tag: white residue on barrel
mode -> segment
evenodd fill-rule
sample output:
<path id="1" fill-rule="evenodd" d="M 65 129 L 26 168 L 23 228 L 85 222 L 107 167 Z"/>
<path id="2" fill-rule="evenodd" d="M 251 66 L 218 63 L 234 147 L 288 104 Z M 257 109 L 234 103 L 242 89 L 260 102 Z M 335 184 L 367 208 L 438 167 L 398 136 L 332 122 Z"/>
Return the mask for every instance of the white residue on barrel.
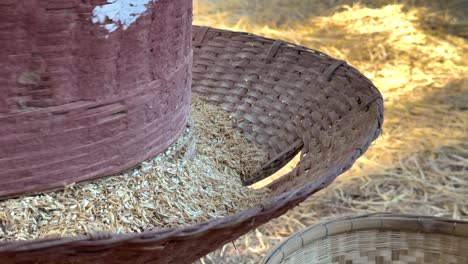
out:
<path id="1" fill-rule="evenodd" d="M 148 10 L 148 3 L 158 1 L 156 0 L 108 0 L 107 4 L 95 7 L 93 11 L 93 15 L 92 22 L 95 23 L 105 24 L 104 27 L 110 32 L 116 31 L 121 26 L 125 31 L 132 24 L 142 15 Z M 110 23 L 106 23 L 108 21 L 113 21 Z"/>

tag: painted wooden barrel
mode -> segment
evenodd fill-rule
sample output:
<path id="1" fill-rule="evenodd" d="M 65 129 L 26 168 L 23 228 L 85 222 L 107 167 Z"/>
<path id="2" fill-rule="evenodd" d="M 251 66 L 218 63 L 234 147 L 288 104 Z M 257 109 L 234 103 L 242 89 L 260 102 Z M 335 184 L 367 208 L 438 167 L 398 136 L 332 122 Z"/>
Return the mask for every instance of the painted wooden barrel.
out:
<path id="1" fill-rule="evenodd" d="M 0 0 L 0 197 L 60 188 L 69 184 L 115 174 L 136 166 L 144 160 L 153 157 L 167 148 L 178 136 L 184 128 L 189 112 L 192 52 L 191 47 L 192 0 Z"/>

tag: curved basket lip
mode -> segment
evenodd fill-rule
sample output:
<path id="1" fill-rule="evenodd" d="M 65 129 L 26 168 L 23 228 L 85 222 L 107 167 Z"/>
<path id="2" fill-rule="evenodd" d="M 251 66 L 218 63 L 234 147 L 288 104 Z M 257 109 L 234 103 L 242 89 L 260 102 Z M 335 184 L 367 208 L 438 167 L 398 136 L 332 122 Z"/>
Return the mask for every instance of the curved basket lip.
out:
<path id="1" fill-rule="evenodd" d="M 206 232 L 230 226 L 243 225 L 248 221 L 253 227 L 258 225 L 253 218 L 260 216 L 265 212 L 281 207 L 280 201 L 286 200 L 298 203 L 307 197 L 319 191 L 329 185 L 333 181 L 327 181 L 329 175 L 340 174 L 337 169 L 333 169 L 319 179 L 303 187 L 288 193 L 283 193 L 278 196 L 268 198 L 262 203 L 235 214 L 201 223 L 190 226 L 170 228 L 156 228 L 152 230 L 140 233 L 134 233 L 116 234 L 109 232 L 102 232 L 91 234 L 86 236 L 46 238 L 33 240 L 27 240 L 0 242 L 0 253 L 5 252 L 24 252 L 39 251 L 48 248 L 60 247 L 72 243 L 84 247 L 88 247 L 92 248 L 99 244 L 108 246 L 122 244 L 120 243 L 133 244 L 145 243 L 153 241 L 159 241 L 163 242 L 170 241 L 183 240 L 191 237 L 195 235 L 200 235 Z"/>
<path id="2" fill-rule="evenodd" d="M 307 185 L 290 193 L 284 193 L 279 196 L 268 199 L 263 203 L 247 209 L 238 213 L 191 226 L 170 228 L 160 228 L 140 233 L 115 234 L 108 232 L 95 233 L 87 236 L 65 237 L 48 238 L 25 241 L 14 241 L 0 242 L 0 252 L 27 252 L 62 246 L 70 243 L 79 244 L 83 247 L 93 247 L 98 244 L 107 245 L 116 245 L 121 243 L 136 244 L 140 242 L 145 243 L 153 241 L 166 241 L 183 240 L 194 235 L 199 235 L 209 230 L 222 229 L 227 226 L 244 225 L 246 221 L 250 220 L 266 211 L 275 210 L 275 207 L 280 207 L 278 202 L 282 200 L 301 200 L 305 196 L 307 197 L 327 186 L 329 183 L 318 181 Z M 255 221 L 251 221 L 251 226 L 256 226 Z M 324 175 L 322 179 L 328 179 Z"/>
<path id="3" fill-rule="evenodd" d="M 157 241 L 163 243 L 173 241 L 181 241 L 190 239 L 196 236 L 200 237 L 210 231 L 223 230 L 229 227 L 244 227 L 254 228 L 269 221 L 270 220 L 279 216 L 311 195 L 319 191 L 329 185 L 336 177 L 349 169 L 356 159 L 368 149 L 371 143 L 380 135 L 383 117 L 383 108 L 382 104 L 383 100 L 377 89 L 378 97 L 374 100 L 380 102 L 376 104 L 375 111 L 380 112 L 380 119 L 376 120 L 371 135 L 357 144 L 361 147 L 356 149 L 348 159 L 342 160 L 341 164 L 329 169 L 313 181 L 296 188 L 272 197 L 267 197 L 262 203 L 235 214 L 194 225 L 181 227 L 169 228 L 158 228 L 140 233 L 135 233 L 119 234 L 103 232 L 85 236 L 49 238 L 25 241 L 10 241 L 0 242 L 0 254 L 9 253 L 24 253 L 33 251 L 38 252 L 44 249 L 48 249 L 58 247 L 64 247 L 70 244 L 78 245 L 83 248 L 92 248 L 98 245 L 104 245 L 111 247 L 125 243 L 134 245 Z M 287 47 L 305 52 L 311 52 L 320 56 L 332 57 L 328 55 L 309 48 L 286 42 L 262 37 L 249 33 L 215 29 L 216 28 L 194 26 L 202 29 L 205 33 L 211 29 L 239 34 L 243 34 L 262 39 L 262 41 L 274 42 L 280 42 L 287 45 Z M 292 206 L 288 207 L 285 206 L 285 201 Z"/>
<path id="4" fill-rule="evenodd" d="M 322 222 L 311 226 L 297 232 L 287 238 L 272 248 L 264 258 L 262 264 L 279 264 L 288 256 L 307 245 L 315 241 L 331 236 L 346 233 L 370 230 L 391 231 L 398 231 L 416 233 L 425 233 L 445 235 L 449 235 L 468 238 L 468 221 L 458 220 L 448 218 L 429 216 L 405 214 L 383 213 L 373 213 L 354 216 L 347 216 Z"/>

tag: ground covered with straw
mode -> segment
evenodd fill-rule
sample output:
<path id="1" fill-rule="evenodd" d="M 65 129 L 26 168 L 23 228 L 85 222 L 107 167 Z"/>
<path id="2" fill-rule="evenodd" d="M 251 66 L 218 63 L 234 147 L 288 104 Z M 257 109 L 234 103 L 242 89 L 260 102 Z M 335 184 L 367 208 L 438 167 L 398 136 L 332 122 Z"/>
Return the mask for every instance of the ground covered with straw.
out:
<path id="1" fill-rule="evenodd" d="M 87 183 L 70 186 L 64 190 L 0 201 L 0 240 L 23 240 L 59 236 L 74 236 L 106 231 L 121 233 L 140 232 L 156 228 L 184 226 L 207 221 L 211 219 L 230 215 L 258 204 L 269 192 L 265 190 L 254 190 L 242 186 L 239 176 L 252 172 L 266 157 L 266 153 L 261 147 L 247 141 L 238 131 L 233 129 L 232 120 L 228 113 L 214 106 L 206 104 L 194 97 L 192 103 L 192 124 L 167 151 L 149 161 L 144 162 L 141 167 L 123 174 Z"/>
<path id="2" fill-rule="evenodd" d="M 361 0 L 195 0 L 195 24 L 254 33 L 273 38 L 282 39 L 322 51 L 351 64 L 372 80 L 382 93 L 385 100 L 385 120 L 383 134 L 363 157 L 359 159 L 353 168 L 328 187 L 285 215 L 265 225 L 202 259 L 200 263 L 257 263 L 271 247 L 293 232 L 320 221 L 341 216 L 377 212 L 406 213 L 448 217 L 468 220 L 468 142 L 467 130 L 468 110 L 467 18 L 468 2 L 463 0 L 438 1 L 434 0 Z M 278 174 L 282 174 L 294 166 L 294 161 Z"/>

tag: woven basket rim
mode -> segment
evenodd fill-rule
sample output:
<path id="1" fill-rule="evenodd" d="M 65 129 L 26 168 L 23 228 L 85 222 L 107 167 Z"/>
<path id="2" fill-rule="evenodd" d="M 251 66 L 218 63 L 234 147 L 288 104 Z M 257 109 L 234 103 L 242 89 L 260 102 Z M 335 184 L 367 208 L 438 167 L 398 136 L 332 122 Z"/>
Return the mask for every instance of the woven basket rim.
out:
<path id="1" fill-rule="evenodd" d="M 396 231 L 408 233 L 423 233 L 443 235 L 448 235 L 468 238 L 468 221 L 441 217 L 406 214 L 383 213 L 373 213 L 354 216 L 347 216 L 322 222 L 303 229 L 293 234 L 272 248 L 263 259 L 262 263 L 267 264 L 278 264 L 296 251 L 311 243 L 328 237 L 345 233 L 365 231 L 369 230 L 390 231 Z"/>

